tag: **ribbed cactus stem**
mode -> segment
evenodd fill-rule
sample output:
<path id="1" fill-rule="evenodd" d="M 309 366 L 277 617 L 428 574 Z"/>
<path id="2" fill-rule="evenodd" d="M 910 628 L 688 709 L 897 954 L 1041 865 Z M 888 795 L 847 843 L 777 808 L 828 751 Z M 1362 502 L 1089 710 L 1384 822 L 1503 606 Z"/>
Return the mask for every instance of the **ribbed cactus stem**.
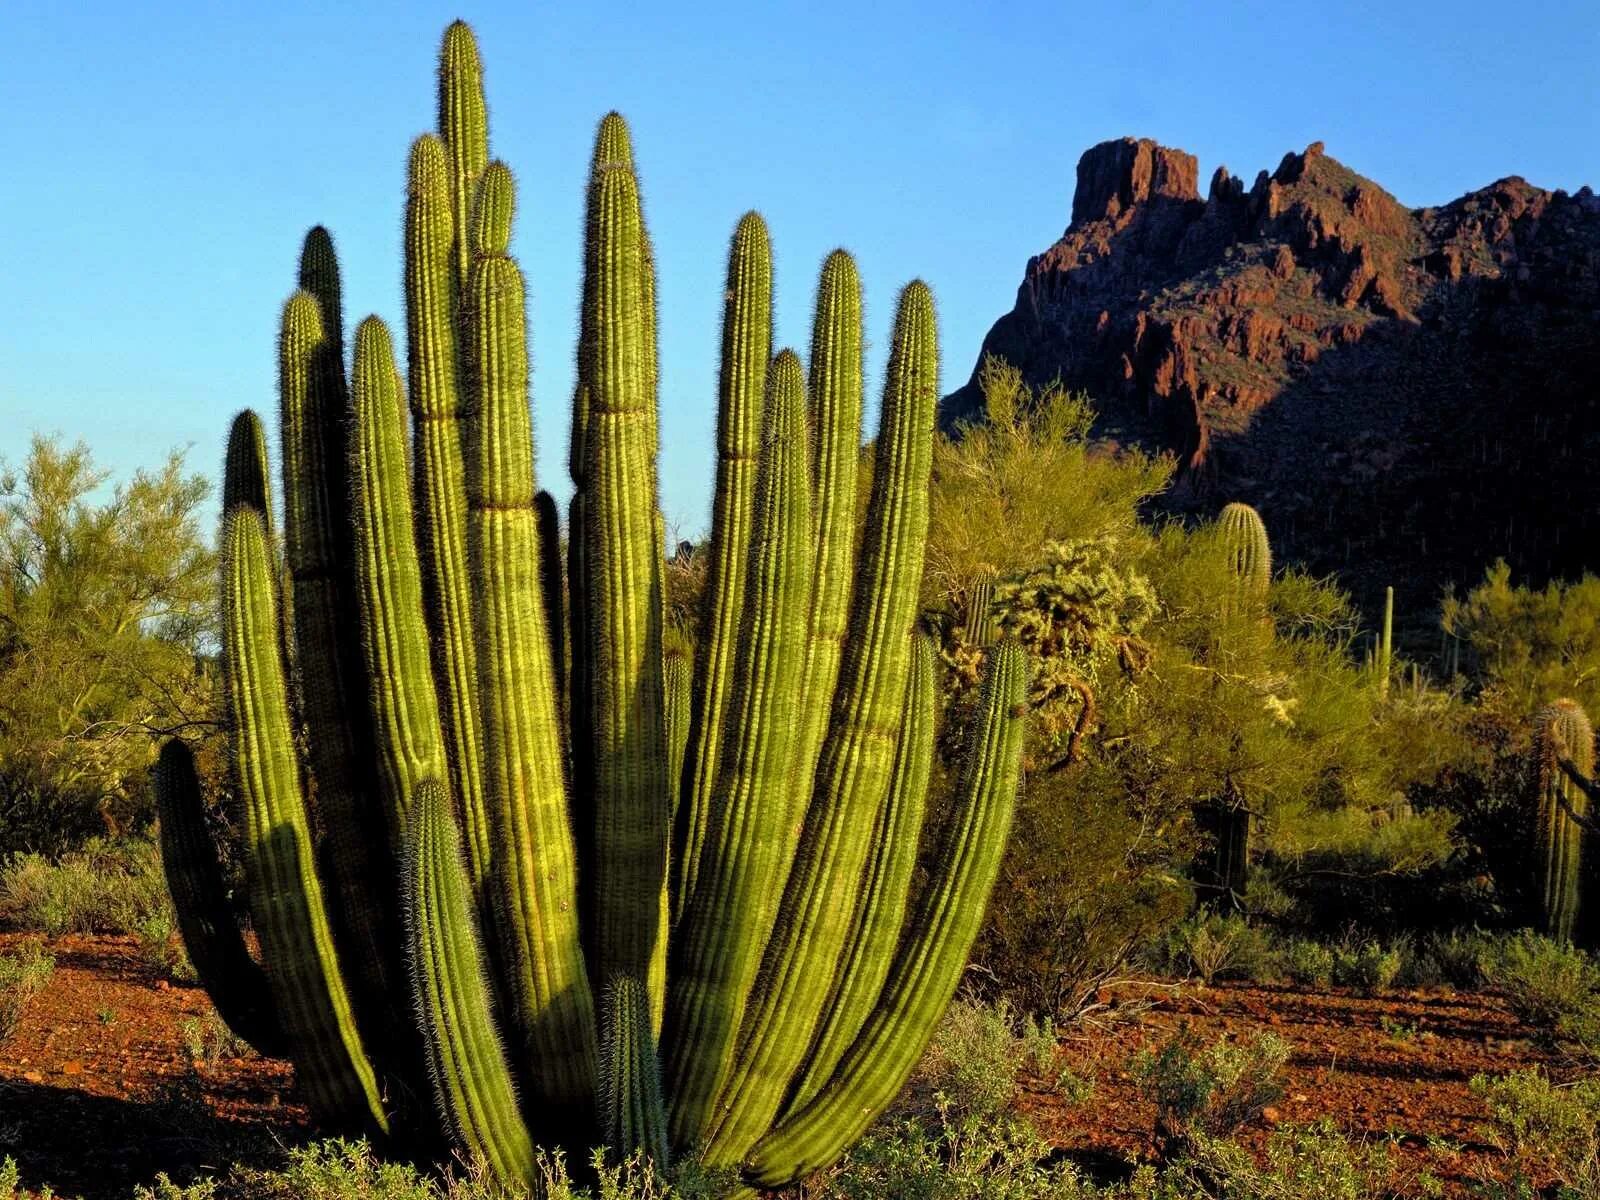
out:
<path id="1" fill-rule="evenodd" d="M 506 255 L 509 251 L 515 208 L 515 192 L 513 176 L 506 164 L 497 160 L 488 165 L 479 180 L 473 207 L 470 240 L 473 256 Z"/>
<path id="2" fill-rule="evenodd" d="M 301 782 L 279 644 L 274 579 L 265 531 L 260 515 L 242 506 L 229 518 L 223 544 L 222 639 L 230 708 L 234 716 L 234 759 L 236 787 L 244 818 L 245 845 L 251 883 L 251 911 L 262 943 L 276 1005 L 294 1057 L 298 1081 L 319 1119 L 337 1126 L 384 1134 L 388 1127 L 373 1067 L 367 1057 L 340 971 L 315 860 Z"/>
<path id="3" fill-rule="evenodd" d="M 995 640 L 995 630 L 992 615 L 995 586 L 994 576 L 990 574 L 977 577 L 968 589 L 967 612 L 964 632 L 968 644 L 975 647 L 989 646 Z"/>
<path id="4" fill-rule="evenodd" d="M 182 741 L 173 738 L 162 747 L 153 774 L 160 835 L 161 860 L 183 941 L 197 975 L 229 1029 L 265 1055 L 282 1056 L 289 1046 L 272 1002 L 265 973 L 250 956 L 236 922 L 207 824 L 206 807 L 192 752 Z"/>
<path id="5" fill-rule="evenodd" d="M 416 790 L 423 781 L 446 777 L 445 746 L 430 661 L 429 635 L 424 614 L 421 571 L 415 543 L 405 406 L 389 331 L 377 317 L 367 317 L 357 329 L 352 384 L 352 444 L 353 506 L 362 633 L 374 720 L 379 782 L 394 845 L 399 846 L 409 823 L 408 814 Z"/>
<path id="6" fill-rule="evenodd" d="M 569 648 L 567 642 L 567 601 L 565 591 L 560 519 L 556 501 L 547 491 L 541 490 L 535 495 L 535 502 L 540 554 L 540 584 L 544 603 L 551 659 L 558 701 L 562 703 L 564 723 L 568 720 L 564 700 L 569 665 Z"/>
<path id="7" fill-rule="evenodd" d="M 475 931 L 475 902 L 448 796 L 438 781 L 424 780 L 415 792 L 402 859 L 408 959 L 417 1024 L 426 1052 L 436 1108 L 462 1150 L 485 1161 L 499 1181 L 531 1189 L 536 1178 L 533 1138 L 520 1112 L 506 1055 L 494 1022 L 487 963 Z"/>
<path id="8" fill-rule="evenodd" d="M 603 1143 L 619 1161 L 642 1152 L 660 1172 L 668 1166 L 666 1120 L 648 990 L 639 980 L 620 975 L 611 982 L 602 996 L 598 1109 L 601 1117 Z"/>
<path id="9" fill-rule="evenodd" d="M 681 798 L 682 781 L 692 702 L 693 666 L 689 655 L 681 650 L 672 649 L 664 652 L 664 720 L 667 754 L 669 797 L 672 821 L 676 826 Z"/>
<path id="10" fill-rule="evenodd" d="M 825 1166 L 858 1138 L 905 1084 L 957 987 L 999 871 L 1015 807 L 1026 713 L 1027 658 L 1018 645 L 1005 641 L 992 652 L 980 699 L 978 720 L 950 820 L 934 861 L 937 865 L 906 926 L 888 979 L 866 1022 L 826 1086 L 757 1144 L 745 1163 L 745 1179 L 759 1186 L 778 1186 Z"/>
<path id="11" fill-rule="evenodd" d="M 846 939 L 846 955 L 835 972 L 818 1030 L 788 1104 L 791 1110 L 803 1106 L 825 1084 L 866 1021 L 888 975 L 905 918 L 916 860 L 915 848 L 923 825 L 935 746 L 936 654 L 931 640 L 920 635 L 915 638 L 913 665 L 890 790 L 872 834 L 872 851 L 854 925 Z"/>
<path id="12" fill-rule="evenodd" d="M 1228 562 L 1243 587 L 1252 594 L 1264 594 L 1271 580 L 1272 560 L 1270 544 L 1264 524 L 1258 512 L 1250 505 L 1240 502 L 1231 502 L 1222 509 L 1218 524 Z"/>
<path id="13" fill-rule="evenodd" d="M 602 173 L 593 192 L 586 255 L 590 309 L 582 315 L 590 358 L 582 365 L 590 402 L 583 537 L 586 543 L 585 620 L 589 666 L 588 711 L 577 718 L 592 740 L 594 759 L 594 865 L 592 986 L 621 974 L 647 983 L 657 1013 L 664 995 L 669 804 L 663 720 L 659 555 L 655 527 L 657 504 L 651 460 L 655 425 L 646 356 L 642 286 L 643 229 L 636 182 L 629 167 L 613 167 Z"/>
<path id="14" fill-rule="evenodd" d="M 1394 586 L 1387 586 L 1385 593 L 1385 604 L 1382 631 L 1377 662 L 1380 690 L 1382 696 L 1387 697 L 1389 690 L 1392 665 L 1393 642 Z"/>
<path id="15" fill-rule="evenodd" d="M 717 461 L 709 568 L 702 636 L 696 668 L 696 703 L 691 724 L 686 781 L 673 867 L 673 912 L 680 917 L 693 895 L 722 762 L 726 710 L 732 698 L 731 682 L 742 617 L 762 419 L 761 407 L 772 336 L 772 271 L 770 238 L 763 218 L 751 211 L 738 222 L 730 247 L 725 291 L 717 427 Z"/>
<path id="16" fill-rule="evenodd" d="M 708 830 L 697 889 L 683 917 L 674 956 L 669 1040 L 665 1064 L 673 1098 L 674 1143 L 690 1147 L 714 1113 L 713 1105 L 733 1062 L 742 1018 L 776 912 L 772 875 L 786 873 L 799 823 L 792 806 L 794 739 L 792 709 L 807 637 L 806 616 L 811 570 L 808 466 L 803 369 L 796 354 L 784 350 L 770 368 L 743 628 L 735 664 L 722 785 Z"/>
<path id="17" fill-rule="evenodd" d="M 238 413 L 230 427 L 223 475 L 222 510 L 225 515 L 241 504 L 250 506 L 262 515 L 270 540 L 275 524 L 271 492 L 266 435 L 260 417 L 252 410 L 246 409 Z"/>
<path id="18" fill-rule="evenodd" d="M 761 971 L 764 986 L 744 1021 L 746 1031 L 734 1068 L 716 1101 L 720 1123 L 711 1129 L 705 1156 L 714 1164 L 738 1162 L 771 1123 L 813 1037 L 826 993 L 816 982 L 832 975 L 854 922 L 873 829 L 889 788 L 911 662 L 911 635 L 923 570 L 934 420 L 939 390 L 935 315 L 931 291 L 918 280 L 902 290 L 891 341 L 873 485 L 832 723 L 819 759 L 814 796 Z M 696 1141 L 703 1133 L 675 1115 L 675 1145 Z"/>
<path id="19" fill-rule="evenodd" d="M 475 889 L 482 891 L 489 869 L 490 841 L 483 794 L 481 721 L 476 694 L 476 651 L 472 622 L 472 588 L 469 566 L 463 436 L 468 392 L 460 367 L 451 172 L 444 144 L 429 133 L 413 142 L 408 175 L 404 277 L 408 342 L 408 386 L 415 433 L 412 459 L 416 508 L 416 540 L 431 639 L 433 665 L 448 755 L 450 789 L 463 816 L 463 835 Z"/>
<path id="20" fill-rule="evenodd" d="M 528 1084 L 530 1104 L 557 1113 L 575 1132 L 592 1111 L 596 1060 L 593 1006 L 580 946 L 577 917 L 575 848 L 567 808 L 559 716 L 540 578 L 522 274 L 511 259 L 494 255 L 474 262 L 467 298 L 467 345 L 477 406 L 468 427 L 468 500 L 485 764 L 484 780 L 495 862 L 491 883 L 509 1002 L 506 1018 L 516 1033 L 514 1058 L 539 1065 Z"/>
<path id="21" fill-rule="evenodd" d="M 1551 937 L 1571 941 L 1578 928 L 1582 905 L 1585 840 L 1583 828 L 1567 814 L 1563 802 L 1582 817 L 1588 815 L 1588 795 L 1562 770 L 1559 760 L 1564 755 L 1584 778 L 1593 778 L 1595 759 L 1594 731 L 1585 712 L 1577 702 L 1562 698 L 1543 708 L 1536 718 L 1539 797 L 1537 843 L 1539 861 L 1542 865 L 1541 892 L 1545 929 Z"/>
<path id="22" fill-rule="evenodd" d="M 440 57 L 438 84 L 438 131 L 448 153 L 451 177 L 455 258 L 459 286 L 465 286 L 471 260 L 469 236 L 472 202 L 479 178 L 489 162 L 487 110 L 484 96 L 481 63 L 474 33 L 464 21 L 456 20 L 445 31 Z"/>
<path id="23" fill-rule="evenodd" d="M 338 311 L 338 272 L 326 234 L 318 228 L 307 237 L 301 272 L 321 289 L 322 299 L 303 289 L 285 303 L 278 349 L 284 505 L 284 551 L 291 586 L 294 657 L 300 685 L 298 717 L 317 735 L 309 740 L 308 766 L 316 787 L 317 809 L 327 852 L 334 927 L 342 956 L 350 967 L 352 990 L 364 1033 L 378 1047 L 403 1025 L 391 956 L 398 941 L 397 898 L 393 895 L 389 835 L 381 803 L 365 781 L 372 775 L 372 737 L 354 577 L 353 533 L 348 518 L 347 403 L 339 349 L 325 313 Z"/>

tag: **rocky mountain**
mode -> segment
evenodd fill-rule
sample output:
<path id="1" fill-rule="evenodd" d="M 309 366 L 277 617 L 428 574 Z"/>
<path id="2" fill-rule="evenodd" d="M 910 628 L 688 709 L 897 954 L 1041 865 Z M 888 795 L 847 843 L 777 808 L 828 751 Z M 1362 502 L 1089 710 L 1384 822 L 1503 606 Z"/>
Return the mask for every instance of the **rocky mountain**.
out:
<path id="1" fill-rule="evenodd" d="M 1312 144 L 1249 186 L 1219 167 L 1202 199 L 1194 156 L 1144 140 L 1123 139 L 1094 146 L 1079 161 L 1070 224 L 1059 241 L 1029 261 L 1013 309 L 994 324 L 980 354 L 1005 357 L 1037 384 L 1058 377 L 1098 401 L 1097 438 L 1175 453 L 1180 469 L 1166 505 L 1187 512 L 1211 512 L 1229 499 L 1245 499 L 1262 510 L 1281 558 L 1338 575 L 1367 604 L 1390 582 L 1419 626 L 1433 619 L 1442 586 L 1468 587 L 1501 555 L 1523 579 L 1600 569 L 1600 200 L 1587 186 L 1571 196 L 1509 177 L 1438 208 L 1410 209 Z M 982 413 L 974 380 L 944 399 L 947 425 Z"/>

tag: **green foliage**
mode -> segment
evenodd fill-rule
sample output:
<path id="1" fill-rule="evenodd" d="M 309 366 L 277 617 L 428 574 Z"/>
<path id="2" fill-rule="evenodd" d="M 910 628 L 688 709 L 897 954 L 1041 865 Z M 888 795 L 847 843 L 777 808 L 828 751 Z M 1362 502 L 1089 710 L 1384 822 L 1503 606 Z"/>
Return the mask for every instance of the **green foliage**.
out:
<path id="1" fill-rule="evenodd" d="M 1352 988 L 1371 996 L 1389 989 L 1406 963 L 1403 946 L 1395 944 L 1387 945 L 1375 939 L 1348 939 L 1335 947 L 1333 953 L 1333 983 Z"/>
<path id="2" fill-rule="evenodd" d="M 1332 984 L 1335 965 L 1335 952 L 1330 947 L 1313 939 L 1293 938 L 1287 944 L 1281 956 L 1285 972 L 1294 983 L 1303 987 L 1321 989 Z"/>
<path id="3" fill-rule="evenodd" d="M 24 941 L 7 954 L 0 955 L 0 1044 L 16 1031 L 30 1002 L 47 984 L 54 970 L 55 960 L 40 944 Z"/>
<path id="4" fill-rule="evenodd" d="M 1443 628 L 1470 651 L 1464 666 L 1477 687 L 1503 692 L 1512 711 L 1525 718 L 1556 698 L 1569 694 L 1588 710 L 1600 703 L 1600 578 L 1588 574 L 1576 582 L 1553 580 L 1540 590 L 1512 582 L 1510 568 L 1501 560 L 1487 570 L 1484 581 L 1463 598 L 1447 596 L 1443 608 Z"/>
<path id="5" fill-rule="evenodd" d="M 1020 1015 L 1003 1000 L 989 1006 L 960 996 L 948 1008 L 895 1110 L 898 1114 L 929 1117 L 939 1112 L 959 1122 L 972 1118 L 992 1121 L 1008 1111 L 1019 1093 L 1023 1071 L 1049 1077 L 1054 1064 L 1056 1043 L 1054 1026 Z"/>
<path id="6" fill-rule="evenodd" d="M 145 839 L 111 840 L 94 839 L 54 860 L 37 853 L 18 854 L 0 869 L 0 923 L 21 930 L 34 930 L 54 936 L 69 932 L 130 934 L 139 936 L 160 959 L 165 956 L 164 946 L 173 929 L 173 913 L 155 844 Z"/>
<path id="7" fill-rule="evenodd" d="M 1201 910 L 1171 928 L 1166 939 L 1166 966 L 1177 973 L 1196 976 L 1208 987 L 1219 978 L 1258 980 L 1269 978 L 1273 973 L 1273 949 L 1268 935 L 1239 915 L 1223 915 Z"/>
<path id="8" fill-rule="evenodd" d="M 1564 1086 L 1555 1083 L 1539 1068 L 1530 1068 L 1499 1077 L 1476 1075 L 1471 1082 L 1472 1091 L 1485 1102 L 1491 1123 L 1483 1133 L 1507 1157 L 1509 1177 L 1487 1182 L 1484 1194 L 1503 1200 L 1539 1195 L 1558 1200 L 1582 1200 L 1600 1193 L 1600 1078 L 1582 1078 Z"/>
<path id="9" fill-rule="evenodd" d="M 1263 1163 L 1238 1144 L 1202 1135 L 1194 1137 L 1188 1153 L 1143 1189 L 1134 1186 L 1139 1200 L 1297 1200 L 1314 1196 L 1321 1200 L 1394 1200 L 1414 1193 L 1404 1187 L 1402 1174 L 1389 1145 L 1352 1142 L 1328 1119 L 1312 1125 L 1275 1130 L 1267 1142 Z"/>
<path id="10" fill-rule="evenodd" d="M 157 472 L 139 472 L 106 493 L 107 473 L 95 467 L 87 448 L 35 436 L 25 462 L 11 469 L 0 463 L 0 855 L 25 849 L 56 854 L 98 833 L 133 831 L 150 820 L 147 779 L 158 736 L 210 724 L 212 681 L 198 663 L 207 640 L 214 600 L 213 559 L 202 539 L 197 517 L 209 487 L 202 477 L 185 473 L 182 455 L 174 454 Z"/>
<path id="11" fill-rule="evenodd" d="M 1185 1025 L 1158 1049 L 1141 1051 L 1132 1064 L 1132 1075 L 1142 1095 L 1156 1106 L 1156 1134 L 1169 1161 L 1190 1148 L 1198 1137 L 1223 1138 L 1254 1119 L 1283 1094 L 1281 1076 L 1291 1048 L 1275 1034 L 1263 1033 L 1242 1044 L 1221 1039 L 1203 1048 L 1197 1036 Z"/>
<path id="12" fill-rule="evenodd" d="M 1513 1013 L 1547 1043 L 1567 1047 L 1591 1059 L 1600 1058 L 1600 965 L 1588 954 L 1567 944 L 1527 932 L 1505 940 L 1485 972 L 1490 983 L 1504 993 Z"/>

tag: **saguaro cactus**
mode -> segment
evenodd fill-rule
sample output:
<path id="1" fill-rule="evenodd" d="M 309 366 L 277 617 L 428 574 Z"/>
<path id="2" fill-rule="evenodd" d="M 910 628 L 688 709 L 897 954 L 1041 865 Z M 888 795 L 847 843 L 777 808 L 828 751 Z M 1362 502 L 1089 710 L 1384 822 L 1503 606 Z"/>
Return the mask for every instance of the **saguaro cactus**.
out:
<path id="1" fill-rule="evenodd" d="M 1594 731 L 1587 716 L 1578 702 L 1561 698 L 1542 709 L 1536 718 L 1539 796 L 1536 837 L 1537 859 L 1541 872 L 1540 887 L 1545 928 L 1551 937 L 1571 941 L 1576 931 L 1583 899 L 1583 859 L 1586 839 L 1582 819 L 1587 818 L 1589 798 L 1584 788 L 1561 768 L 1563 756 L 1582 777 L 1592 780 L 1595 762 Z"/>
<path id="2" fill-rule="evenodd" d="M 1218 519 L 1218 526 L 1228 560 L 1240 582 L 1251 594 L 1265 593 L 1271 579 L 1272 559 L 1270 543 L 1264 523 L 1256 509 L 1242 502 L 1229 502 L 1222 510 Z"/>
<path id="3" fill-rule="evenodd" d="M 969 763 L 924 890 L 909 900 L 933 752 L 933 654 L 914 634 L 938 378 L 933 296 L 919 281 L 900 295 L 859 562 L 855 486 L 862 408 L 861 284 L 848 254 L 830 254 L 820 278 L 809 375 L 792 351 L 771 355 L 771 251 L 761 218 L 742 218 L 730 252 L 710 581 L 698 650 L 664 635 L 655 274 L 626 124 L 614 113 L 601 121 L 592 162 L 571 464 L 575 487 L 563 585 L 553 502 L 534 481 L 523 279 L 510 251 L 515 192 L 510 171 L 490 158 L 477 45 L 459 22 L 446 32 L 440 75 L 440 129 L 412 145 L 405 230 L 408 379 L 401 381 L 389 332 L 375 317 L 358 324 L 350 381 L 343 378 L 338 268 L 327 232 L 313 230 L 281 336 L 286 550 L 293 586 L 294 673 L 284 671 L 290 631 L 277 595 L 257 424 L 240 424 L 225 490 L 223 645 L 256 918 L 285 1039 L 318 1119 L 374 1135 L 421 1122 L 407 1099 L 427 1097 L 456 1143 L 513 1185 L 531 1178 L 534 1142 L 701 1157 L 765 1185 L 791 1180 L 840 1153 L 901 1085 L 957 983 L 999 864 L 1017 791 L 1026 670 L 1015 644 L 992 646 Z M 183 906 L 210 903 L 185 869 L 173 889 Z M 301 762 L 295 717 L 306 726 L 310 751 Z"/>

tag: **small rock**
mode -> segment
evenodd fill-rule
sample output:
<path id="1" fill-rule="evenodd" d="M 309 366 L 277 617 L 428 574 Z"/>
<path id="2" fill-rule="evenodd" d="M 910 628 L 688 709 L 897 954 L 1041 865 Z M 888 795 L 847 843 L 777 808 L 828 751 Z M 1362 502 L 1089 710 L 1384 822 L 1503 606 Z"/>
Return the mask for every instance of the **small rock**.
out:
<path id="1" fill-rule="evenodd" d="M 156 990 L 164 992 L 170 990 L 170 984 L 168 980 L 162 979 L 156 982 L 155 986 Z"/>
<path id="2" fill-rule="evenodd" d="M 83 1074 L 83 1068 L 81 1063 L 76 1060 L 68 1060 L 61 1068 L 61 1074 L 69 1076 L 77 1076 Z"/>
<path id="3" fill-rule="evenodd" d="M 1273 1125 L 1277 1124 L 1282 1119 L 1278 1109 L 1272 1106 L 1268 1106 L 1262 1109 L 1261 1114 L 1262 1119 L 1267 1123 Z"/>
<path id="4" fill-rule="evenodd" d="M 33 1084 L 43 1084 L 43 1074 L 37 1071 L 28 1071 L 23 1074 L 24 1081 Z"/>

